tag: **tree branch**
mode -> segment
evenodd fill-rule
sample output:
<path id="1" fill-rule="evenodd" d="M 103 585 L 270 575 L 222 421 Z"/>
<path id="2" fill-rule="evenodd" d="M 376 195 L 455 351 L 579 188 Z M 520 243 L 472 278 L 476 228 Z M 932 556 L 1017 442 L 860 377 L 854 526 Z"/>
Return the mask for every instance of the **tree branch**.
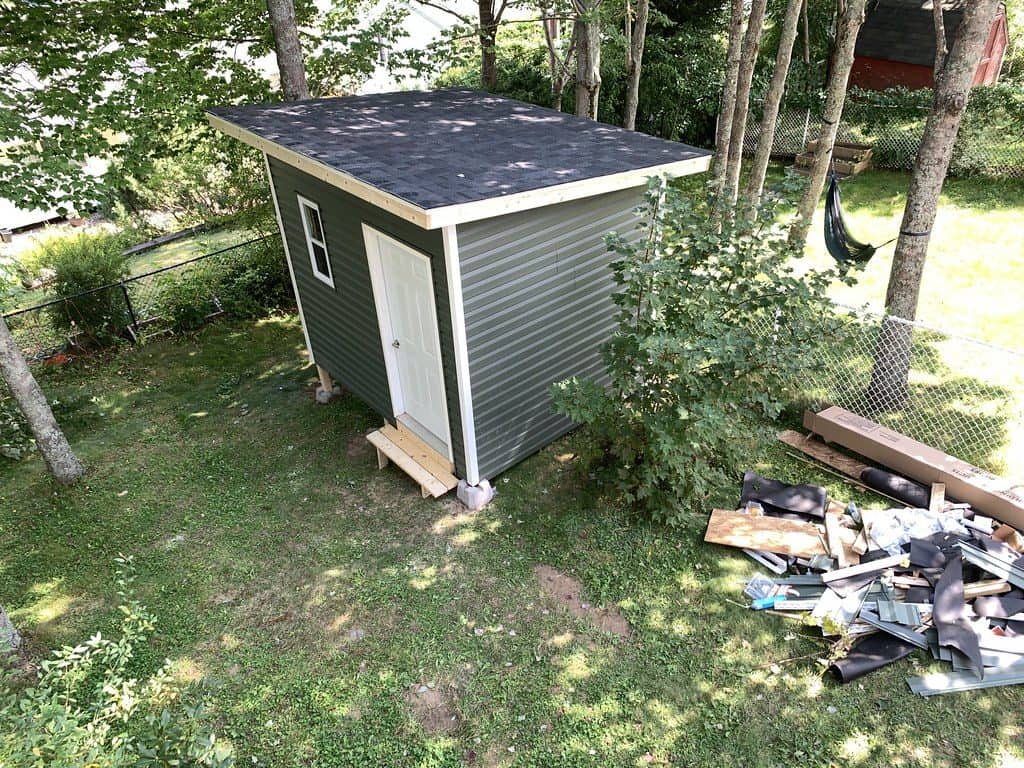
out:
<path id="1" fill-rule="evenodd" d="M 451 9 L 437 3 L 431 2 L 431 0 L 413 0 L 421 5 L 433 8 L 451 15 L 465 24 L 476 25 L 477 21 L 461 14 Z"/>

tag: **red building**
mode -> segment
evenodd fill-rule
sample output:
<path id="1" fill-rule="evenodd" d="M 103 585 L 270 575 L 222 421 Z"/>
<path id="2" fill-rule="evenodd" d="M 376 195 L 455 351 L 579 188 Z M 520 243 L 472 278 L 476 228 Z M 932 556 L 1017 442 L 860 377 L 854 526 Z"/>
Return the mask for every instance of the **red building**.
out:
<path id="1" fill-rule="evenodd" d="M 901 86 L 914 89 L 934 86 L 933 71 L 936 45 L 934 28 L 932 0 L 878 0 L 869 4 L 868 15 L 858 37 L 850 80 L 851 86 L 875 90 Z M 1007 45 L 1008 35 L 1005 9 L 1000 9 L 991 29 L 974 81 L 974 85 L 992 84 L 998 80 Z M 951 48 L 955 34 L 969 0 L 934 0 L 943 2 L 947 49 Z"/>

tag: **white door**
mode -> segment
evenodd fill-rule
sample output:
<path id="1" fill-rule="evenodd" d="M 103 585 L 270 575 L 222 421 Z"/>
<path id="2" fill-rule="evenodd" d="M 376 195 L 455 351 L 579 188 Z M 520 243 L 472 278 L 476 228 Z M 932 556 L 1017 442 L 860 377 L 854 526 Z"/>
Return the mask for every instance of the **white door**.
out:
<path id="1" fill-rule="evenodd" d="M 444 456 L 451 458 L 447 410 L 430 260 L 427 256 L 364 224 L 364 232 L 394 411 L 396 417 Z"/>

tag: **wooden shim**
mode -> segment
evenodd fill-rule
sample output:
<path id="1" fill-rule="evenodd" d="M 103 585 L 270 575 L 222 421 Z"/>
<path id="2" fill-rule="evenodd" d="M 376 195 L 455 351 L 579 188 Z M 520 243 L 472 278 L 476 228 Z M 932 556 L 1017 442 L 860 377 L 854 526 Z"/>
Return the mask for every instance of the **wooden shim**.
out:
<path id="1" fill-rule="evenodd" d="M 996 595 L 1005 593 L 1011 591 L 1011 586 L 1007 581 L 1000 579 L 995 579 L 963 585 L 964 599 L 971 599 L 984 596 Z"/>
<path id="2" fill-rule="evenodd" d="M 933 585 L 928 580 L 920 576 L 900 575 L 894 575 L 892 582 L 894 587 L 905 589 L 913 587 L 930 587 Z"/>
<path id="3" fill-rule="evenodd" d="M 931 489 L 929 503 L 929 511 L 934 514 L 938 514 L 944 511 L 945 497 L 945 484 L 940 482 L 935 482 L 931 484 Z"/>
<path id="4" fill-rule="evenodd" d="M 861 473 L 869 466 L 845 454 L 835 450 L 821 442 L 792 430 L 786 430 L 778 434 L 779 440 L 826 465 L 831 467 L 851 478 L 859 481 Z"/>
<path id="5" fill-rule="evenodd" d="M 822 580 L 825 584 L 855 576 L 878 572 L 890 568 L 907 564 L 908 560 L 906 555 L 902 554 L 868 562 L 829 572 L 822 575 Z"/>
<path id="6" fill-rule="evenodd" d="M 704 541 L 739 548 L 802 557 L 827 554 L 819 529 L 813 524 L 766 516 L 753 516 L 737 512 L 716 509 L 711 512 Z"/>

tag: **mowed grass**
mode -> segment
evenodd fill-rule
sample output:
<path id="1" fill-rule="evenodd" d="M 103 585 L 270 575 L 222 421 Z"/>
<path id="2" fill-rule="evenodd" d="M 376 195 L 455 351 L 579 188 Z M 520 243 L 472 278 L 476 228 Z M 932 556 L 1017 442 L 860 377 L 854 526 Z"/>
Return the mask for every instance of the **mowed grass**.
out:
<path id="1" fill-rule="evenodd" d="M 480 513 L 467 514 L 449 499 L 423 501 L 411 481 L 392 467 L 380 473 L 363 437 L 380 420 L 349 395 L 326 407 L 313 404 L 298 320 L 288 319 L 211 326 L 192 339 L 168 340 L 43 376 L 42 385 L 57 400 L 72 441 L 91 471 L 78 487 L 60 490 L 46 478 L 39 458 L 0 468 L 0 601 L 24 631 L 31 656 L 117 626 L 113 560 L 120 551 L 137 557 L 139 597 L 160 617 L 154 644 L 138 661 L 142 672 L 168 657 L 182 676 L 206 676 L 218 684 L 213 713 L 245 766 L 1000 766 L 1022 760 L 1022 689 L 1004 688 L 925 700 L 908 693 L 904 676 L 937 667 L 923 653 L 844 687 L 825 677 L 817 661 L 827 651 L 812 629 L 746 609 L 740 586 L 756 567 L 740 553 L 702 543 L 703 516 L 681 531 L 639 522 L 619 504 L 597 494 L 573 454 L 586 435 L 578 432 L 497 478 L 498 498 Z M 628 640 L 604 633 L 542 593 L 533 570 L 545 564 L 579 580 L 588 604 L 619 609 L 633 627 Z M 852 494 L 833 478 L 775 450 L 751 461 L 763 472 L 786 480 L 823 483 L 841 500 Z M 405 692 L 418 685 L 434 686 L 455 719 L 450 733 L 429 732 L 415 715 Z M 739 494 L 737 487 L 720 489 L 727 504 Z"/>
<path id="2" fill-rule="evenodd" d="M 920 295 L 918 319 L 942 330 L 1024 352 L 1024 300 L 1024 180 L 1000 180 L 976 178 L 948 178 L 944 186 L 937 219 L 932 232 Z M 885 171 L 871 171 L 840 181 L 846 220 L 851 233 L 862 241 L 878 245 L 899 235 L 910 174 Z M 838 286 L 833 295 L 839 301 L 857 308 L 865 304 L 877 311 L 883 310 L 895 244 L 891 243 L 878 251 L 863 271 L 855 287 Z M 819 206 L 811 231 L 807 252 L 811 263 L 824 266 L 832 261 L 825 250 L 823 234 L 823 206 Z"/>

